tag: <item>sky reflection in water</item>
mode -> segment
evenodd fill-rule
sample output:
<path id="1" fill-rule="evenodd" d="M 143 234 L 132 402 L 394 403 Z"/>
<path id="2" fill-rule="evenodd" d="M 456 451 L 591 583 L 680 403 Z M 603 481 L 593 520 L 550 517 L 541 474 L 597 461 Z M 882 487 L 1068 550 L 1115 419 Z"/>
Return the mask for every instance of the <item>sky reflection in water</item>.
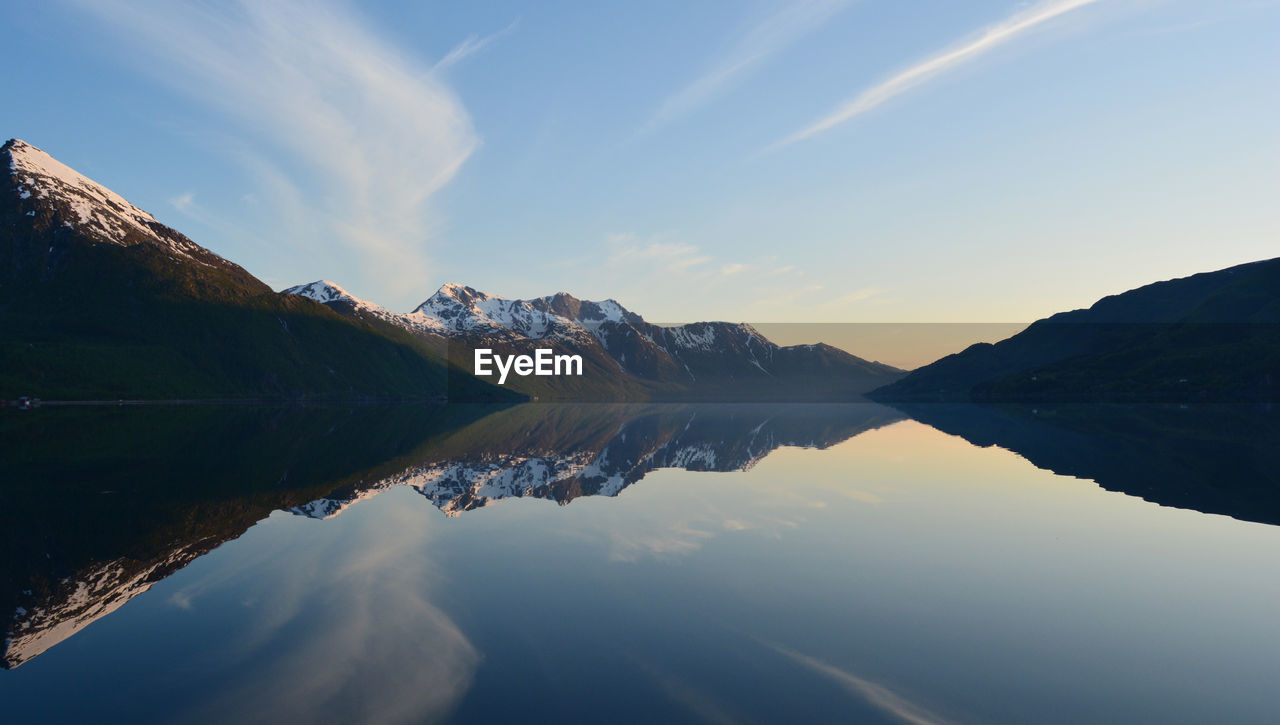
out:
<path id="1" fill-rule="evenodd" d="M 1157 505 L 1038 469 L 1010 451 L 980 447 L 911 420 L 877 427 L 825 450 L 779 448 L 742 473 L 659 469 L 614 497 L 584 496 L 563 507 L 546 500 L 503 500 L 449 519 L 410 486 L 392 487 L 321 521 L 281 511 L 153 586 L 150 591 L 0 678 L 0 693 L 17 719 L 72 720 L 116 710 L 144 720 L 201 721 L 301 719 L 323 721 L 509 720 L 529 716 L 566 720 L 731 722 L 852 720 L 894 722 L 1270 721 L 1279 712 L 1273 677 L 1280 669 L 1279 528 Z"/>

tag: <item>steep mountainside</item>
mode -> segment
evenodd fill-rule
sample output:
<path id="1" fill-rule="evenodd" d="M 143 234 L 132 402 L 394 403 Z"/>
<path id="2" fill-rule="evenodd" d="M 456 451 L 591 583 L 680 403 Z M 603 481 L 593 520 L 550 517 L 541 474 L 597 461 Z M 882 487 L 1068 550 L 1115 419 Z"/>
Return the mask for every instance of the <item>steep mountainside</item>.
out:
<path id="1" fill-rule="evenodd" d="M 1280 395 L 1280 258 L 1153 284 L 1101 300 L 1088 309 L 1061 313 L 1035 323 L 1017 335 L 995 344 L 980 343 L 915 371 L 903 379 L 871 393 L 878 400 L 1084 400 L 1104 398 L 1139 399 L 1274 399 Z"/>
<path id="2" fill-rule="evenodd" d="M 46 398 L 371 397 L 442 397 L 451 384 L 466 394 L 507 396 L 506 392 L 448 372 L 444 362 L 398 326 L 351 320 L 299 296 L 277 294 L 242 268 L 201 247 L 105 187 L 77 173 L 34 146 L 13 139 L 0 147 L 0 159 L 8 173 L 0 177 L 0 398 L 33 395 Z"/>
<path id="3" fill-rule="evenodd" d="M 504 354 L 529 353 L 538 347 L 548 347 L 561 354 L 581 354 L 585 366 L 581 377 L 508 378 L 507 385 L 524 393 L 548 399 L 605 400 L 820 400 L 851 398 L 903 375 L 903 371 L 880 363 L 870 362 L 828 345 L 777 346 L 745 323 L 703 322 L 667 327 L 652 324 L 612 300 L 584 301 L 564 293 L 528 300 L 508 300 L 455 284 L 447 284 L 411 312 L 399 315 L 350 295 L 333 283 L 321 281 L 284 290 L 316 300 L 357 319 L 380 319 L 393 322 L 431 344 L 444 346 L 455 365 L 470 369 L 474 348 L 487 347 Z"/>

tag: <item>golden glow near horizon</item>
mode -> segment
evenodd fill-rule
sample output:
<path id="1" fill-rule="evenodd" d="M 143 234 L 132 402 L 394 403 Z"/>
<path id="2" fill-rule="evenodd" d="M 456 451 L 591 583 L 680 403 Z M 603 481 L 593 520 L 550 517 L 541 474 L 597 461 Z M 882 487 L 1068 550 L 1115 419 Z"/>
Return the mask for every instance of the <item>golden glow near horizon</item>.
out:
<path id="1" fill-rule="evenodd" d="M 932 362 L 942 357 L 959 352 L 976 343 L 994 343 L 1007 338 L 1025 329 L 1028 323 L 1003 323 L 753 323 L 754 327 L 768 339 L 782 346 L 821 343 L 834 346 L 862 358 L 909 370 Z"/>

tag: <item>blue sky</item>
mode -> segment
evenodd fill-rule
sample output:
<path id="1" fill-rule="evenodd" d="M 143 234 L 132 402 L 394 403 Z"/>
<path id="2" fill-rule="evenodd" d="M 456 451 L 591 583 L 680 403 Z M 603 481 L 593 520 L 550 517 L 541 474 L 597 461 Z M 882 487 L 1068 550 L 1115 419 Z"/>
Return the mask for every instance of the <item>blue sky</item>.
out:
<path id="1" fill-rule="evenodd" d="M 33 142 L 278 288 L 325 277 L 395 310 L 409 310 L 447 280 L 511 297 L 566 291 L 588 298 L 612 297 L 653 320 L 854 321 L 1026 321 L 1148 282 L 1275 256 L 1280 248 L 1280 2 L 1254 0 L 1042 0 L 1037 2 L 892 0 L 767 2 L 194 3 L 87 0 L 8 7 L 0 133 Z"/>

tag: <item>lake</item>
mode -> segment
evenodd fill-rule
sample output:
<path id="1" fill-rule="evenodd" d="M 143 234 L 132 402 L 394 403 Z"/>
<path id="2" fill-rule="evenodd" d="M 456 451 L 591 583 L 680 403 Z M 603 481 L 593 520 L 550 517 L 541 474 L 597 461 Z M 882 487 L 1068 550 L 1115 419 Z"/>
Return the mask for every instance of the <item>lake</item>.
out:
<path id="1" fill-rule="evenodd" d="M 1119 406 L 639 405 L 524 405 L 502 409 L 471 406 L 168 407 L 2 411 L 4 563 L 0 605 L 10 613 L 0 691 L 9 722 L 512 722 L 849 722 L 886 723 L 1277 722 L 1280 707 L 1280 410 L 1244 406 Z"/>

